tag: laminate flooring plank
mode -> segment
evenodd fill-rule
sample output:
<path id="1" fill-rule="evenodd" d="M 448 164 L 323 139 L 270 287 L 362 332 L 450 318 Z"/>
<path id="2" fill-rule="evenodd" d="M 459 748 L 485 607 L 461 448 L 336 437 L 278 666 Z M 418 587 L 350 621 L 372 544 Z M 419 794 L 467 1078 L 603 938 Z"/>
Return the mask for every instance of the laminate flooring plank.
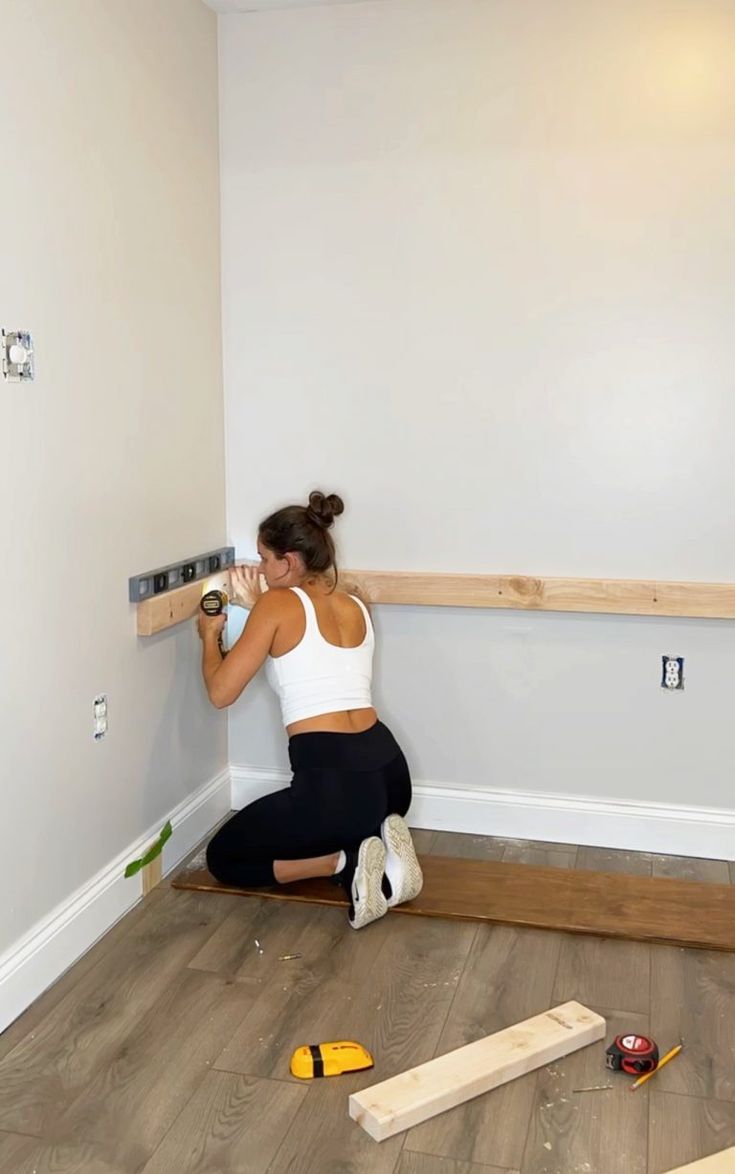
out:
<path id="1" fill-rule="evenodd" d="M 523 1159 L 520 1165 L 521 1174 L 646 1174 L 648 1162 L 648 1093 L 642 1088 L 632 1095 L 629 1078 L 606 1070 L 604 1052 L 609 1039 L 626 1030 L 644 1033 L 648 1031 L 648 1016 L 593 1008 L 605 1016 L 608 1026 L 607 1039 L 567 1057 L 540 1071 L 535 1091 L 535 1101 L 529 1114 L 530 1125 Z M 612 1091 L 575 1093 L 574 1088 L 613 1084 Z"/>
<path id="2" fill-rule="evenodd" d="M 342 937 L 354 935 L 348 923 L 346 909 L 256 899 L 239 903 L 244 906 L 243 912 L 234 909 L 191 960 L 190 967 L 253 983 L 275 981 L 293 970 L 295 963 L 329 949 L 330 944 L 336 944 Z M 286 955 L 300 954 L 301 958 L 281 961 Z"/>
<path id="3" fill-rule="evenodd" d="M 437 834 L 436 831 L 428 829 L 421 829 L 411 828 L 410 830 L 414 845 L 417 853 L 428 854 L 433 851 L 433 845 Z"/>
<path id="4" fill-rule="evenodd" d="M 307 1094 L 307 1087 L 266 1081 L 228 1073 L 209 1071 L 141 1174 L 201 1174 L 205 1171 L 220 1174 L 265 1174 L 282 1141 L 286 1125 L 295 1115 Z"/>
<path id="5" fill-rule="evenodd" d="M 735 1145 L 735 1105 L 726 1102 L 674 1095 L 652 1089 L 650 1097 L 649 1160 L 648 1174 L 662 1174 Z M 665 1075 L 663 1069 L 656 1080 Z"/>
<path id="6" fill-rule="evenodd" d="M 654 855 L 652 859 L 653 863 L 653 875 L 659 877 L 669 877 L 700 882 L 718 884 L 728 884 L 730 880 L 728 863 L 723 860 Z"/>
<path id="7" fill-rule="evenodd" d="M 35 1028 L 104 956 L 108 954 L 150 911 L 164 894 L 157 888 L 130 910 L 44 992 L 32 1003 L 30 1007 L 0 1034 L 0 1062 L 26 1036 L 33 1032 Z"/>
<path id="8" fill-rule="evenodd" d="M 580 870 L 597 871 L 605 873 L 623 873 L 633 875 L 652 876 L 652 856 L 648 853 L 594 847 L 580 846 L 578 850 L 575 867 Z"/>
<path id="9" fill-rule="evenodd" d="M 356 1039 L 367 1047 L 375 1059 L 374 1069 L 314 1083 L 268 1174 L 322 1174 L 329 1170 L 349 1169 L 350 1174 L 384 1174 L 395 1166 L 404 1143 L 402 1133 L 378 1145 L 348 1117 L 348 1099 L 350 1094 L 433 1058 L 446 1015 L 456 995 L 462 971 L 477 931 L 475 926 L 416 920 L 382 919 L 389 932 L 361 986 L 337 973 L 302 1006 L 298 1001 L 291 1019 L 289 1046 L 340 1038 Z M 265 994 L 256 1010 L 261 1012 Z"/>
<path id="10" fill-rule="evenodd" d="M 650 981 L 651 951 L 657 948 L 644 943 L 577 935 L 564 935 L 552 1001 L 558 1004 L 574 999 L 587 1006 L 604 1007 L 624 1007 L 634 1012 L 648 1014 L 650 1003 Z"/>
<path id="11" fill-rule="evenodd" d="M 456 1161 L 450 1158 L 444 1158 L 413 1152 L 404 1152 L 397 1167 L 396 1174 L 518 1174 L 520 1172 L 498 1167 Z"/>
<path id="12" fill-rule="evenodd" d="M 435 835 L 431 850 L 432 855 L 457 858 L 495 860 L 501 860 L 508 842 L 499 838 L 462 833 L 439 831 Z"/>
<path id="13" fill-rule="evenodd" d="M 497 927 L 480 926 L 435 1053 L 441 1055 L 547 1010 L 553 1005 L 552 992 L 562 935 Z M 412 1128 L 406 1136 L 405 1150 L 510 1169 L 519 1168 L 538 1074 L 531 1073 Z M 375 1084 L 383 1077 L 376 1074 Z"/>
<path id="14" fill-rule="evenodd" d="M 549 868 L 575 868 L 577 850 L 567 851 L 561 850 L 551 847 L 541 847 L 520 844 L 516 845 L 511 844 L 505 850 L 502 857 L 503 861 L 512 862 L 538 867 Z"/>
<path id="15" fill-rule="evenodd" d="M 54 1144 L 28 1136 L 0 1132 L 0 1174 L 130 1174 L 130 1170 L 105 1153 L 102 1148 L 93 1143 L 78 1142 Z"/>
<path id="16" fill-rule="evenodd" d="M 503 861 L 452 858 L 430 855 L 421 857 L 425 884 L 416 900 L 392 909 L 389 916 L 419 916 L 462 919 L 637 940 L 735 952 L 735 891 L 732 885 L 703 884 L 672 879 L 600 873 L 569 868 L 539 868 Z M 175 883 L 184 888 L 207 889 L 214 892 L 238 892 L 243 896 L 338 906 L 346 904 L 346 895 L 324 879 L 259 890 L 239 890 L 220 885 L 205 871 L 189 873 Z"/>
<path id="17" fill-rule="evenodd" d="M 50 1127 L 58 1137 L 115 1143 L 115 1153 L 137 1170 L 151 1155 L 204 1078 L 233 1031 L 252 1005 L 253 997 L 245 986 L 211 975 L 184 969 L 168 986 L 157 1002 L 126 1036 L 114 1055 L 102 1061 L 89 1077 L 87 1086 Z"/>
<path id="18" fill-rule="evenodd" d="M 50 1119 L 54 1118 L 85 1089 L 92 1074 L 107 1061 L 111 1062 L 134 1026 L 146 1016 L 238 898 L 212 899 L 209 894 L 170 892 L 154 902 L 126 934 L 74 983 L 72 974 L 65 994 L 0 1062 L 0 1129 L 41 1135 Z"/>
<path id="19" fill-rule="evenodd" d="M 283 969 L 282 978 L 265 986 L 259 999 L 215 1062 L 218 1069 L 288 1080 L 291 1053 L 300 1045 L 346 1038 L 359 1040 L 374 1056 L 376 1069 L 340 1079 L 346 1119 L 348 1094 L 430 1058 L 454 994 L 477 927 L 419 920 L 407 922 L 384 918 L 356 933 L 348 928 L 334 944 L 326 938 L 321 948 Z"/>
<path id="20" fill-rule="evenodd" d="M 658 1091 L 735 1102 L 735 955 L 657 947 L 652 951 L 652 993 L 651 1032 L 662 1048 L 667 1049 L 684 1037 L 684 1051 L 656 1076 Z"/>
<path id="21" fill-rule="evenodd" d="M 730 880 L 731 884 L 735 884 L 735 861 L 729 861 Z"/>

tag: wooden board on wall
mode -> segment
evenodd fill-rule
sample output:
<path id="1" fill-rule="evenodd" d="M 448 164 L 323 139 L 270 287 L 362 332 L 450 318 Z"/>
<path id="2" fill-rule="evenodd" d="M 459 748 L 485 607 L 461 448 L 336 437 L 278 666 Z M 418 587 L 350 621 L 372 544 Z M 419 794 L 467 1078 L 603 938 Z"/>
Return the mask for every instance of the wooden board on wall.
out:
<path id="1" fill-rule="evenodd" d="M 554 578 L 541 578 L 508 575 L 370 571 L 343 571 L 340 577 L 341 585 L 348 590 L 355 588 L 372 604 L 391 604 L 419 606 L 488 608 L 728 619 L 735 619 L 735 584 L 726 584 Z M 163 593 L 137 605 L 139 636 L 150 636 L 195 616 L 204 590 L 227 586 L 226 576 L 216 576 L 204 584 L 196 583 Z"/>

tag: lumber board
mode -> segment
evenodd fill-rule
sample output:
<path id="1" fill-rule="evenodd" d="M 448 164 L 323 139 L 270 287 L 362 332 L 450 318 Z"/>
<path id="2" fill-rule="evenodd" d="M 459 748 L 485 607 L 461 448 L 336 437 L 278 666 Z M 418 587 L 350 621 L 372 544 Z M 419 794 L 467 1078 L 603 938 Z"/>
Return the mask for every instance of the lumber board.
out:
<path id="1" fill-rule="evenodd" d="M 414 572 L 344 571 L 340 578 L 356 583 L 370 603 L 489 608 L 720 618 L 735 618 L 735 584 L 540 577 L 517 575 L 425 573 Z"/>
<path id="2" fill-rule="evenodd" d="M 428 573 L 424 572 L 348 571 L 340 572 L 340 584 L 346 589 L 358 588 L 366 601 L 373 604 L 511 609 L 735 619 L 735 584 L 537 577 L 520 575 Z M 175 589 L 137 604 L 137 628 L 139 636 L 150 636 L 194 617 L 203 591 L 227 586 L 227 577 L 223 575 Z"/>
<path id="3" fill-rule="evenodd" d="M 724 1151 L 696 1161 L 685 1166 L 681 1166 L 669 1171 L 669 1174 L 735 1174 L 735 1146 Z"/>
<path id="4" fill-rule="evenodd" d="M 391 915 L 416 915 L 468 920 L 711 950 L 735 951 L 735 886 L 573 869 L 540 868 L 509 862 L 423 855 L 420 859 L 424 877 L 424 889 L 414 901 L 392 908 Z M 243 889 L 219 884 L 205 868 L 182 872 L 172 881 L 175 888 L 217 891 L 282 900 L 344 906 L 348 901 L 342 889 L 326 878 L 267 888 Z"/>
<path id="5" fill-rule="evenodd" d="M 604 1038 L 607 1024 L 601 1016 L 574 1001 L 570 1001 L 491 1035 L 480 1039 L 354 1094 L 349 1097 L 349 1114 L 375 1141 L 382 1141 L 491 1090 Z"/>
<path id="6" fill-rule="evenodd" d="M 201 598 L 207 591 L 216 589 L 227 590 L 228 578 L 226 571 L 204 579 L 154 596 L 136 605 L 137 613 L 137 636 L 149 637 L 183 622 L 193 619 L 197 614 Z"/>

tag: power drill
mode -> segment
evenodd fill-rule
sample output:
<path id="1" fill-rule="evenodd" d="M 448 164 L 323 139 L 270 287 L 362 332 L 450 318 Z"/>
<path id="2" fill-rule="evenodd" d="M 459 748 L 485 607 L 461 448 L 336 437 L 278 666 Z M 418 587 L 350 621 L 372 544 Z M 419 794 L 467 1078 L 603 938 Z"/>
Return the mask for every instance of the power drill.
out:
<path id="1" fill-rule="evenodd" d="M 207 616 L 216 616 L 222 614 L 228 603 L 228 596 L 224 591 L 217 589 L 213 589 L 204 594 L 200 602 L 200 608 Z M 227 655 L 227 651 L 224 647 L 223 643 L 222 632 L 220 632 L 218 638 L 218 644 L 220 652 L 223 658 Z"/>

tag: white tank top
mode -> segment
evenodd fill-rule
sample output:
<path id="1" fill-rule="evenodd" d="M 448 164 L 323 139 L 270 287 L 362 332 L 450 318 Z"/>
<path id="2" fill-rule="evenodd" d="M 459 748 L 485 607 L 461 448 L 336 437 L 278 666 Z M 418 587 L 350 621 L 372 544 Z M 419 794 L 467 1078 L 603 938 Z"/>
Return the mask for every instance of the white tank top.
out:
<path id="1" fill-rule="evenodd" d="M 359 599 L 351 595 L 364 614 L 366 633 L 362 643 L 356 647 L 346 648 L 332 644 L 323 637 L 319 629 L 314 605 L 308 594 L 300 588 L 290 588 L 301 600 L 305 613 L 306 625 L 303 637 L 295 648 L 279 657 L 269 657 L 266 663 L 267 678 L 280 700 L 284 726 L 308 718 L 328 713 L 372 707 L 371 688 L 374 632 L 368 611 Z"/>

